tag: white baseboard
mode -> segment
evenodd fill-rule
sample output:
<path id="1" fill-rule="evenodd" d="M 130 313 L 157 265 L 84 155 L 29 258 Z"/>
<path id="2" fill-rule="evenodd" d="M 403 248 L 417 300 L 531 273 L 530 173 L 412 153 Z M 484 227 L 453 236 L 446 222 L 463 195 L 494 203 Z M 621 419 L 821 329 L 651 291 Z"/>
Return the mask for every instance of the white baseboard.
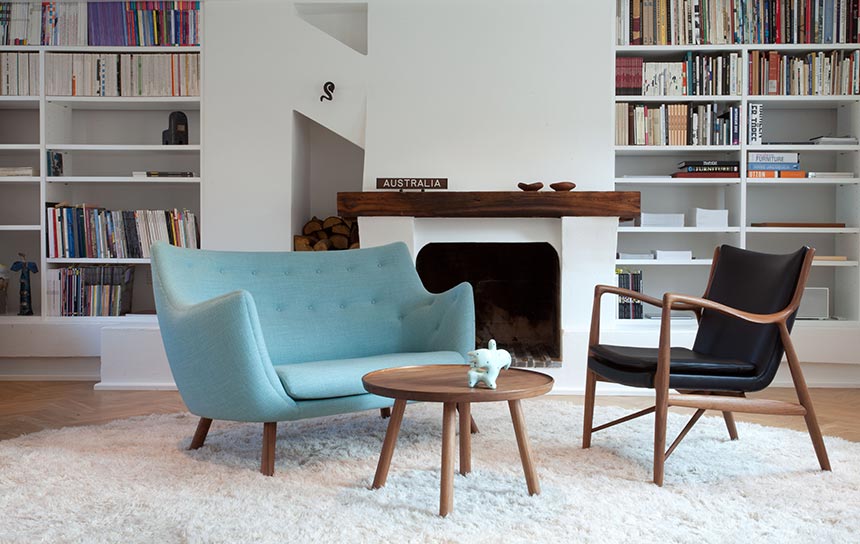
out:
<path id="1" fill-rule="evenodd" d="M 98 357 L 39 358 L 14 357 L 12 358 L 0 358 L 0 380 L 5 381 L 97 381 L 100 377 L 100 361 Z"/>
<path id="2" fill-rule="evenodd" d="M 129 391 L 134 390 L 162 390 L 177 391 L 177 386 L 173 383 L 139 383 L 135 382 L 131 383 L 111 382 L 100 382 L 94 385 L 94 390 L 125 390 Z"/>

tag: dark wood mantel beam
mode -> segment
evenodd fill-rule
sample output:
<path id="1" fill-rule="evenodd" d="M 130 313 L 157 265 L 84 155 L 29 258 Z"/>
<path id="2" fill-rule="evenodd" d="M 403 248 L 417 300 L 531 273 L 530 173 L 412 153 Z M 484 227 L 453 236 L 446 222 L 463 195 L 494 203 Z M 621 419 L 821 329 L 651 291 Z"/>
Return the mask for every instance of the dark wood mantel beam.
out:
<path id="1" fill-rule="evenodd" d="M 390 216 L 411 217 L 440 217 L 501 218 L 585 216 L 619 217 L 623 219 L 634 219 L 640 215 L 640 193 L 631 191 L 604 191 L 534 192 L 513 191 L 507 192 L 486 191 L 470 192 L 402 192 L 369 191 L 365 192 L 338 192 L 338 215 L 345 217 Z"/>

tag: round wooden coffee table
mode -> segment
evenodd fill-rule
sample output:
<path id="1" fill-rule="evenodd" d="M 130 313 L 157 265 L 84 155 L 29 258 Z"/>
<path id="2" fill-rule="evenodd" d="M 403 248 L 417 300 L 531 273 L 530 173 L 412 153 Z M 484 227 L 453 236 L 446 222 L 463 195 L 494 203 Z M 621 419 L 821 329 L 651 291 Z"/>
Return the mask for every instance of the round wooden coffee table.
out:
<path id="1" fill-rule="evenodd" d="M 475 388 L 468 387 L 467 380 L 468 365 L 429 365 L 392 368 L 368 373 L 361 379 L 367 392 L 395 399 L 372 488 L 377 489 L 385 485 L 394 449 L 407 401 L 443 402 L 443 420 L 440 515 L 445 516 L 453 510 L 454 441 L 455 437 L 455 412 L 459 410 L 460 445 L 460 473 L 466 476 L 471 470 L 471 433 L 473 432 L 470 405 L 474 402 L 508 401 L 529 495 L 540 494 L 540 489 L 526 430 L 520 400 L 542 395 L 552 390 L 554 379 L 544 374 L 520 369 L 503 370 L 497 380 L 497 389 L 492 390 L 480 384 Z"/>

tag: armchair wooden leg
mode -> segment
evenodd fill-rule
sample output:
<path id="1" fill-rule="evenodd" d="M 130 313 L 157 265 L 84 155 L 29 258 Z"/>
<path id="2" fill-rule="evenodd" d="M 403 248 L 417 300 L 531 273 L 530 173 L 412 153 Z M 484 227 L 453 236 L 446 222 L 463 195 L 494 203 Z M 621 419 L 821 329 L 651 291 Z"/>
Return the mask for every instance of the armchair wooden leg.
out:
<path id="1" fill-rule="evenodd" d="M 738 435 L 733 413 L 726 411 L 722 411 L 729 434 L 731 440 L 738 440 Z"/>
<path id="2" fill-rule="evenodd" d="M 591 447 L 591 440 L 593 424 L 593 419 L 596 384 L 596 375 L 592 370 L 587 370 L 585 390 L 584 411 L 583 433 L 582 440 L 582 447 L 585 449 Z"/>
<path id="3" fill-rule="evenodd" d="M 391 409 L 390 407 L 380 408 L 380 414 L 381 418 L 385 419 L 390 417 L 391 415 Z"/>
<path id="4" fill-rule="evenodd" d="M 780 328 L 781 337 L 789 365 L 791 375 L 799 402 L 806 409 L 805 420 L 821 469 L 827 471 L 831 470 L 829 459 L 808 389 L 797 355 L 785 324 L 781 323 Z"/>
<path id="5" fill-rule="evenodd" d="M 198 449 L 203 446 L 212 422 L 212 419 L 201 417 L 190 445 L 188 449 L 193 450 Z"/>
<path id="6" fill-rule="evenodd" d="M 664 472 L 664 468 L 666 456 L 666 439 L 667 425 L 668 403 L 668 392 L 667 388 L 657 386 L 656 391 L 655 422 L 654 455 L 653 468 L 654 483 L 659 486 L 663 486 Z"/>
<path id="7" fill-rule="evenodd" d="M 274 473 L 275 451 L 277 426 L 277 422 L 266 422 L 264 424 L 262 450 L 261 465 L 261 473 L 267 476 L 272 476 Z"/>

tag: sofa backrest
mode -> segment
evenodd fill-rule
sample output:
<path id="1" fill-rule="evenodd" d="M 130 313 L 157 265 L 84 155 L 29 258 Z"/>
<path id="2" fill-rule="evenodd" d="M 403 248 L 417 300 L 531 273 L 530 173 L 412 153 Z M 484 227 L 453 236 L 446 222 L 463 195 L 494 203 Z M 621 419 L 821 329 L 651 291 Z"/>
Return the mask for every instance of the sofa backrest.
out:
<path id="1" fill-rule="evenodd" d="M 195 304 L 238 290 L 248 290 L 254 299 L 267 348 L 273 365 L 320 360 L 359 357 L 404 351 L 403 318 L 404 312 L 420 304 L 430 296 L 421 283 L 406 245 L 397 243 L 381 247 L 344 251 L 316 252 L 234 252 L 182 249 L 161 244 L 155 249 L 153 262 L 162 289 L 172 303 L 183 305 Z"/>

